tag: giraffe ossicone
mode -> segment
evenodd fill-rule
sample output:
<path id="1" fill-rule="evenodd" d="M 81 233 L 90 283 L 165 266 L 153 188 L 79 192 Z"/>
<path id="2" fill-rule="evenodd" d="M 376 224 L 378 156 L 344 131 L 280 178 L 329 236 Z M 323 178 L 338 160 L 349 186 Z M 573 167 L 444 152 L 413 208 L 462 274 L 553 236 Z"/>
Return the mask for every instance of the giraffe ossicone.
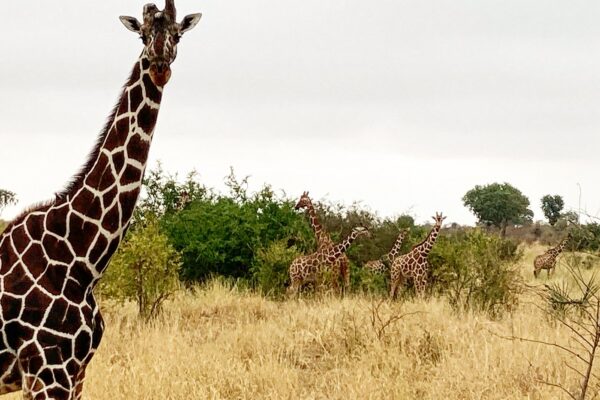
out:
<path id="1" fill-rule="evenodd" d="M 190 14 L 178 24 L 173 0 L 168 0 L 163 12 L 153 4 L 145 5 L 143 22 L 131 17 L 120 17 L 126 27 L 142 36 L 144 47 L 110 117 L 85 165 L 68 186 L 51 201 L 26 211 L 11 222 L 0 236 L 0 395 L 22 389 L 26 399 L 76 400 L 81 398 L 85 371 L 101 340 L 104 324 L 92 292 L 127 230 L 139 195 L 164 87 L 171 75 L 170 66 L 177 54 L 177 44 L 182 34 L 193 28 L 199 22 L 200 14 Z"/>

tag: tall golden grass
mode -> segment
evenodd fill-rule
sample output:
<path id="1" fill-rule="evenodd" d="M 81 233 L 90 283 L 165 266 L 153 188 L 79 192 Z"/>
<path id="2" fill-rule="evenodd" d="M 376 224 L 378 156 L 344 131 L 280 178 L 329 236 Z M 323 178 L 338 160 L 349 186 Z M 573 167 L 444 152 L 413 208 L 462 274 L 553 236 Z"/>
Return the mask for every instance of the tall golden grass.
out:
<path id="1" fill-rule="evenodd" d="M 541 382 L 546 380 L 572 389 L 578 385 L 578 376 L 564 365 L 569 355 L 543 345 L 503 339 L 499 336 L 513 335 L 560 343 L 569 342 L 569 332 L 549 319 L 535 304 L 539 299 L 525 294 L 517 311 L 496 322 L 481 314 L 455 313 L 444 299 L 435 298 L 405 302 L 391 302 L 359 296 L 340 298 L 326 296 L 282 302 L 272 301 L 251 292 L 241 291 L 218 282 L 214 282 L 192 293 L 180 294 L 168 304 L 161 318 L 149 326 L 139 323 L 134 305 L 117 306 L 103 305 L 107 329 L 99 351 L 88 369 L 84 398 L 91 399 L 475 399 L 567 399 L 562 391 Z M 541 248 L 536 247 L 528 251 L 522 265 L 523 273 L 533 284 L 531 259 Z M 392 323 L 380 331 L 390 317 L 405 315 Z M 559 265 L 554 279 L 566 279 Z M 545 282 L 545 274 L 538 284 Z"/>

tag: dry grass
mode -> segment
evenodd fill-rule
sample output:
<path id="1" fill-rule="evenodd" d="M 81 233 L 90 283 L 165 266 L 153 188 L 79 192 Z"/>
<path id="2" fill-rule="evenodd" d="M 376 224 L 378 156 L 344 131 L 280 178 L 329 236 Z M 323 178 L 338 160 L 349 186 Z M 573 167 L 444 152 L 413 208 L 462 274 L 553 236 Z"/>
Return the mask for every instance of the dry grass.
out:
<path id="1" fill-rule="evenodd" d="M 383 323 L 393 315 L 416 312 L 390 324 L 378 338 L 379 321 L 372 325 L 373 309 L 379 302 L 364 297 L 330 298 L 277 302 L 214 283 L 193 294 L 183 294 L 169 304 L 161 320 L 150 326 L 141 325 L 136 319 L 134 306 L 104 308 L 107 330 L 100 349 L 88 371 L 85 393 L 87 399 L 419 399 L 566 399 L 559 390 L 543 384 L 541 380 L 556 382 L 570 388 L 577 385 L 577 377 L 563 365 L 566 355 L 542 345 L 504 340 L 495 334 L 522 336 L 565 343 L 569 334 L 561 327 L 551 323 L 533 303 L 535 298 L 525 296 L 518 311 L 500 321 L 492 321 L 482 314 L 455 315 L 443 298 L 403 303 L 382 302 L 379 313 Z M 532 280 L 532 254 L 527 254 L 522 266 L 524 275 Z M 559 266 L 555 279 L 564 279 Z"/>

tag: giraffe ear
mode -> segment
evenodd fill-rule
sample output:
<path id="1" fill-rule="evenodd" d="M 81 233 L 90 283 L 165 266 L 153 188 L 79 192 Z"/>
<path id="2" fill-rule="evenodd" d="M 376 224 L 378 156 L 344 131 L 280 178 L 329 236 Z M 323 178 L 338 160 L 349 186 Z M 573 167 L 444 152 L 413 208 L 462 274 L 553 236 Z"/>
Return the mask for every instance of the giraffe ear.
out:
<path id="1" fill-rule="evenodd" d="M 125 16 L 120 16 L 119 18 L 120 20 L 127 29 L 135 33 L 141 34 L 141 24 L 135 17 Z"/>
<path id="2" fill-rule="evenodd" d="M 180 24 L 180 34 L 182 34 L 192 29 L 197 25 L 200 20 L 202 16 L 201 12 L 196 14 L 192 14 L 185 16 Z"/>

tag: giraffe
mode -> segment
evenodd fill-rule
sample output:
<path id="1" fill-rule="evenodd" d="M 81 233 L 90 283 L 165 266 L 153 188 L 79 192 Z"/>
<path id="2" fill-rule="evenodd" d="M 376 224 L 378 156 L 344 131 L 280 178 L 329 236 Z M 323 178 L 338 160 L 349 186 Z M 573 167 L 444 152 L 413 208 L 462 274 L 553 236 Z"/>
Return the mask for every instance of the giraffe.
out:
<path id="1" fill-rule="evenodd" d="M 356 238 L 360 236 L 369 236 L 369 231 L 363 227 L 355 227 L 349 236 L 339 244 L 322 248 L 311 254 L 298 257 L 294 259 L 289 268 L 290 283 L 289 294 L 297 294 L 303 284 L 316 282 L 319 273 L 325 265 L 329 265 L 342 256 Z"/>
<path id="2" fill-rule="evenodd" d="M 306 209 L 308 213 L 311 226 L 315 235 L 317 242 L 317 250 L 318 250 L 335 245 L 329 234 L 320 223 L 318 217 L 316 210 L 309 196 L 309 192 L 307 191 L 303 193 L 295 207 L 295 210 Z M 349 260 L 346 254 L 342 254 L 341 257 L 332 262 L 325 260 L 325 264 L 321 267 L 324 269 L 333 271 L 334 275 L 334 287 L 338 289 L 338 279 L 341 279 L 343 283 L 343 290 L 347 289 L 350 285 L 349 264 Z"/>
<path id="3" fill-rule="evenodd" d="M 144 6 L 143 23 L 132 17 L 120 17 L 121 22 L 130 30 L 139 34 L 144 44 L 143 50 L 87 162 L 69 184 L 50 201 L 31 208 L 13 220 L 0 236 L 0 395 L 22 389 L 25 399 L 81 400 L 86 368 L 99 345 L 105 325 L 92 292 L 127 230 L 139 195 L 164 87 L 171 76 L 170 66 L 176 57 L 177 45 L 182 34 L 192 29 L 199 21 L 201 14 L 190 14 L 177 23 L 174 0 L 166 0 L 166 8 L 161 12 L 154 3 Z"/>
<path id="4" fill-rule="evenodd" d="M 567 244 L 571 239 L 571 233 L 566 238 L 561 241 L 557 246 L 549 249 L 543 254 L 537 256 L 534 260 L 534 277 L 537 278 L 542 269 L 546 269 L 548 278 L 554 269 L 556 265 L 557 261 L 557 257 L 562 253 Z"/>
<path id="5" fill-rule="evenodd" d="M 433 218 L 435 223 L 432 229 L 424 241 L 414 246 L 410 252 L 395 259 L 392 264 L 391 269 L 391 286 L 390 295 L 392 299 L 396 298 L 398 288 L 406 278 L 411 278 L 414 280 L 415 288 L 418 296 L 422 296 L 425 291 L 429 274 L 430 266 L 427 258 L 438 236 L 442 223 L 445 218 L 441 213 L 437 213 Z"/>
<path id="6" fill-rule="evenodd" d="M 404 240 L 409 232 L 408 229 L 400 232 L 393 246 L 389 252 L 381 257 L 379 260 L 374 260 L 370 261 L 365 264 L 364 268 L 369 271 L 376 274 L 384 274 L 390 269 L 391 265 L 400 252 L 402 244 Z"/>

